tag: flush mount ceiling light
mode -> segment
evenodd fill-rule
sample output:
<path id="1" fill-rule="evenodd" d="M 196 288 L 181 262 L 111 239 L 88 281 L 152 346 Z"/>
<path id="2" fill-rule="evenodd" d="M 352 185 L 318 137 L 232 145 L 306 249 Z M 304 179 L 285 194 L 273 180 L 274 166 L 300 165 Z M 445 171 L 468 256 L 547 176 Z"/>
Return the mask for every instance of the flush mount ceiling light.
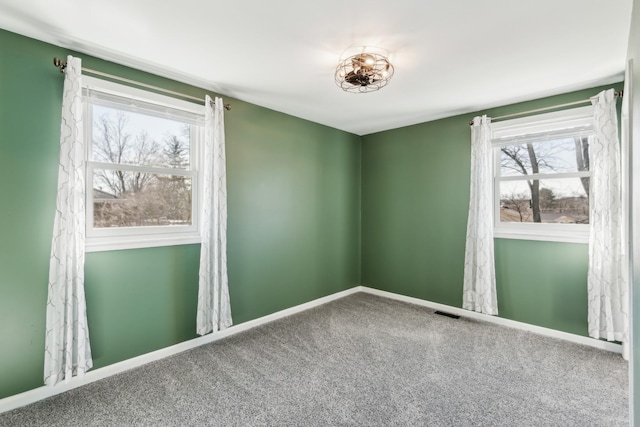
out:
<path id="1" fill-rule="evenodd" d="M 394 73 L 394 67 L 389 61 L 387 57 L 382 54 L 365 50 L 368 48 L 363 48 L 361 52 L 353 55 L 341 60 L 338 65 L 335 74 L 335 83 L 345 91 L 355 93 L 363 93 L 376 91 L 387 85 Z"/>

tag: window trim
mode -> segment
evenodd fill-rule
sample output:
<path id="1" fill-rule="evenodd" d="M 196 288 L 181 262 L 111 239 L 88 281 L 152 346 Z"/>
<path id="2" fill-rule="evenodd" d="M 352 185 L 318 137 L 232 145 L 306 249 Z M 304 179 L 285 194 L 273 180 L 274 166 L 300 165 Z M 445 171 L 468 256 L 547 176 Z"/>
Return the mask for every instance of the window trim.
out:
<path id="1" fill-rule="evenodd" d="M 202 146 L 204 142 L 204 126 L 191 124 L 190 147 L 190 169 L 174 169 L 170 168 L 124 164 L 115 164 L 91 161 L 92 145 L 93 119 L 90 107 L 93 103 L 83 94 L 85 157 L 85 252 L 93 252 L 180 245 L 201 243 L 199 209 L 202 197 L 200 183 L 202 179 Z M 192 221 L 191 225 L 102 228 L 93 228 L 93 171 L 97 168 L 114 170 L 137 171 L 190 177 L 192 181 Z M 94 91 L 142 102 L 161 108 L 167 108 L 197 115 L 204 124 L 204 106 L 116 83 L 83 75 L 83 90 Z M 117 108 L 117 102 L 102 103 L 98 101 L 94 104 L 108 104 L 113 108 Z M 144 111 L 140 111 L 141 114 L 153 115 Z"/>
<path id="2" fill-rule="evenodd" d="M 520 135 L 548 132 L 569 127 L 581 128 L 593 122 L 593 106 L 587 106 L 498 122 L 491 125 L 492 133 L 491 137 L 493 152 L 493 174 L 494 238 L 529 240 L 588 244 L 589 238 L 589 224 L 522 223 L 500 222 L 500 183 L 504 181 L 521 181 L 526 180 L 519 176 L 510 176 L 500 177 L 500 147 L 517 144 L 516 138 Z M 527 179 L 549 179 L 592 176 L 591 170 L 556 174 L 542 173 L 527 175 Z"/>

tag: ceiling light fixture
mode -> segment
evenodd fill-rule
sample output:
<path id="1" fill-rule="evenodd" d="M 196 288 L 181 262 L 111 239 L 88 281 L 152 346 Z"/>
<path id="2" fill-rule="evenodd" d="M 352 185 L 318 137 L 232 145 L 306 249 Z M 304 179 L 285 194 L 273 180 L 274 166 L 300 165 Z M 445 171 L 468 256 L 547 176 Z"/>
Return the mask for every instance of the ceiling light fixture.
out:
<path id="1" fill-rule="evenodd" d="M 363 93 L 376 91 L 387 85 L 394 73 L 394 68 L 386 56 L 362 48 L 361 52 L 341 60 L 336 68 L 335 77 L 336 84 L 346 92 L 357 93 Z"/>

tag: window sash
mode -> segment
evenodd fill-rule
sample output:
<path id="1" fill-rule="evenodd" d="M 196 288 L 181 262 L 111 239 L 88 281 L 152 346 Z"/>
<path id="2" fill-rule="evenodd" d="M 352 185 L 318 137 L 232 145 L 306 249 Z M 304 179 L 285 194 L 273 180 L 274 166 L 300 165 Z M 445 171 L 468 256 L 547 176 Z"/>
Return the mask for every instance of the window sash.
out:
<path id="1" fill-rule="evenodd" d="M 570 178 L 591 177 L 591 171 L 579 171 L 577 172 L 564 173 L 550 174 L 535 174 L 516 176 L 497 176 L 496 180 L 500 182 L 513 181 L 521 181 L 540 180 L 555 179 Z"/>
<path id="2" fill-rule="evenodd" d="M 510 140 L 514 141 L 527 135 L 541 135 L 555 131 L 559 133 L 567 132 L 573 129 L 577 134 L 589 129 L 593 130 L 593 106 L 586 106 L 577 108 L 515 119 L 501 121 L 491 124 L 492 134 L 491 138 L 493 143 L 511 145 Z"/>
<path id="3" fill-rule="evenodd" d="M 494 151 L 494 237 L 501 238 L 579 243 L 588 243 L 589 229 L 589 224 L 573 224 L 504 222 L 500 221 L 501 198 L 500 191 L 500 184 L 506 182 L 592 177 L 592 171 L 583 171 L 501 176 L 501 147 L 513 145 L 519 145 L 530 142 L 541 142 L 558 139 L 589 136 L 593 135 L 593 106 L 579 108 L 500 122 L 492 124 L 492 144 Z"/>
<path id="4" fill-rule="evenodd" d="M 86 176 L 86 252 L 185 244 L 200 243 L 199 222 L 199 211 L 201 168 L 201 148 L 204 138 L 204 110 L 203 106 L 89 77 L 82 77 L 85 86 L 84 109 Z M 191 178 L 191 225 L 184 225 L 114 227 L 94 228 L 94 217 L 93 182 L 96 170 L 114 170 L 184 177 Z M 92 105 L 100 105 L 131 112 L 179 121 L 190 125 L 189 150 L 189 167 L 179 168 L 93 161 L 93 124 Z"/>
<path id="5" fill-rule="evenodd" d="M 90 103 L 158 117 L 181 121 L 200 126 L 204 126 L 204 109 L 202 105 L 158 94 L 148 91 L 103 80 L 88 76 L 83 76 L 83 100 L 85 104 Z"/>
<path id="6" fill-rule="evenodd" d="M 594 134 L 593 126 L 584 126 L 586 127 L 568 129 L 550 130 L 539 133 L 512 136 L 505 138 L 496 138 L 492 139 L 492 147 L 502 147 L 514 145 L 519 145 L 534 142 L 540 142 L 553 140 L 566 139 L 577 137 L 581 137 L 590 136 Z"/>
<path id="7" fill-rule="evenodd" d="M 110 167 L 109 170 L 119 170 L 137 172 L 147 172 L 161 175 L 182 176 L 191 178 L 191 225 L 153 226 L 106 227 L 98 228 L 94 226 L 94 214 L 93 181 L 95 170 L 104 168 L 98 167 L 96 168 L 94 164 L 88 163 L 87 166 L 86 193 L 86 233 L 87 237 L 94 237 L 114 235 L 114 236 L 156 234 L 165 232 L 171 234 L 175 233 L 196 232 L 199 230 L 198 223 L 199 219 L 198 214 L 199 184 L 195 174 L 191 171 L 184 171 L 181 173 L 168 173 L 158 172 L 152 168 L 127 167 L 127 168 Z"/>
<path id="8" fill-rule="evenodd" d="M 95 169 L 116 170 L 147 173 L 166 175 L 187 176 L 192 177 L 196 175 L 194 169 L 168 168 L 164 167 L 142 166 L 129 164 L 111 163 L 87 161 L 87 167 L 91 166 Z"/>

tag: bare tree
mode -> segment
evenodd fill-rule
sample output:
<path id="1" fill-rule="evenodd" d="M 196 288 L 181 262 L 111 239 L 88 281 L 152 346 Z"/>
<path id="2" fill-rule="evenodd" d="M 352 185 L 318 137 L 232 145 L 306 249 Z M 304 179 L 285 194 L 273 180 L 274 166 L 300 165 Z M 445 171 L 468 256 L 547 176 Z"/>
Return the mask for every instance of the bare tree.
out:
<path id="1" fill-rule="evenodd" d="M 533 214 L 533 222 L 541 222 L 540 207 L 540 180 L 531 180 L 527 182 L 531 191 L 531 206 Z M 533 174 L 539 174 L 539 165 L 537 156 L 532 144 L 528 142 L 527 146 L 527 150 L 529 157 L 531 168 Z"/>
<path id="2" fill-rule="evenodd" d="M 525 146 L 521 145 L 507 146 L 501 148 L 501 152 L 508 157 L 503 159 L 502 165 L 508 168 L 516 171 L 525 175 L 539 173 L 539 160 L 532 144 L 528 142 Z M 531 204 L 533 215 L 533 222 L 541 222 L 539 194 L 539 180 L 528 180 L 527 183 L 531 192 Z"/>
<path id="3" fill-rule="evenodd" d="M 126 130 L 129 119 L 125 112 L 119 111 L 113 115 L 105 114 L 98 118 L 95 127 L 93 146 L 93 160 L 100 162 L 118 164 L 130 164 L 147 165 L 152 164 L 159 154 L 160 148 L 158 143 L 150 138 L 147 132 L 142 131 L 135 137 Z M 139 193 L 151 179 L 151 174 L 140 172 L 127 172 L 122 170 L 100 169 L 96 173 L 99 183 L 107 187 L 114 195 L 119 196 L 129 193 Z"/>
<path id="4" fill-rule="evenodd" d="M 129 126 L 129 115 L 125 112 L 118 112 L 114 114 L 106 114 L 96 119 L 94 126 L 93 161 L 107 163 L 113 167 L 95 167 L 94 194 L 100 194 L 99 198 L 94 199 L 94 221 L 98 227 L 118 227 L 187 224 L 191 222 L 192 194 L 192 179 L 181 171 L 189 168 L 190 154 L 189 140 L 190 128 L 187 124 L 179 130 L 166 134 L 160 144 L 143 129 L 135 134 L 129 131 L 133 126 Z M 150 166 L 175 169 L 176 173 L 142 172 L 117 165 L 127 165 Z"/>
<path id="5" fill-rule="evenodd" d="M 125 114 L 119 112 L 113 117 L 105 114 L 100 117 L 95 125 L 96 131 L 93 135 L 93 159 L 100 162 L 113 163 L 121 163 L 129 146 L 131 135 L 127 134 L 125 130 L 128 119 Z M 100 170 L 97 177 L 116 195 L 124 194 L 128 189 L 124 173 L 121 171 L 115 171 L 115 173 L 107 173 L 107 171 Z"/>
<path id="6" fill-rule="evenodd" d="M 575 138 L 576 163 L 578 171 L 588 171 L 590 166 L 589 149 L 589 141 L 588 137 Z M 580 179 L 584 190 L 587 196 L 589 196 L 590 178 L 588 177 L 581 177 Z"/>
<path id="7" fill-rule="evenodd" d="M 558 144 L 535 144 L 528 142 L 522 144 L 505 146 L 501 148 L 501 168 L 525 175 L 532 175 L 548 171 L 559 172 L 569 170 L 576 170 L 574 165 L 570 167 L 560 154 L 567 151 L 566 145 Z M 533 218 L 533 222 L 542 222 L 541 211 L 541 194 L 540 179 L 526 180 L 532 197 L 530 200 Z M 589 166 L 588 147 L 588 138 L 575 138 L 577 170 L 588 170 Z M 588 187 L 590 178 L 582 178 L 582 185 Z"/>
<path id="8" fill-rule="evenodd" d="M 531 214 L 530 199 L 525 194 L 519 193 L 512 193 L 508 195 L 502 195 L 501 200 L 505 202 L 503 208 L 501 211 L 501 218 L 503 218 L 510 222 L 512 215 L 507 211 L 515 212 L 519 218 L 519 222 L 530 222 Z"/>

